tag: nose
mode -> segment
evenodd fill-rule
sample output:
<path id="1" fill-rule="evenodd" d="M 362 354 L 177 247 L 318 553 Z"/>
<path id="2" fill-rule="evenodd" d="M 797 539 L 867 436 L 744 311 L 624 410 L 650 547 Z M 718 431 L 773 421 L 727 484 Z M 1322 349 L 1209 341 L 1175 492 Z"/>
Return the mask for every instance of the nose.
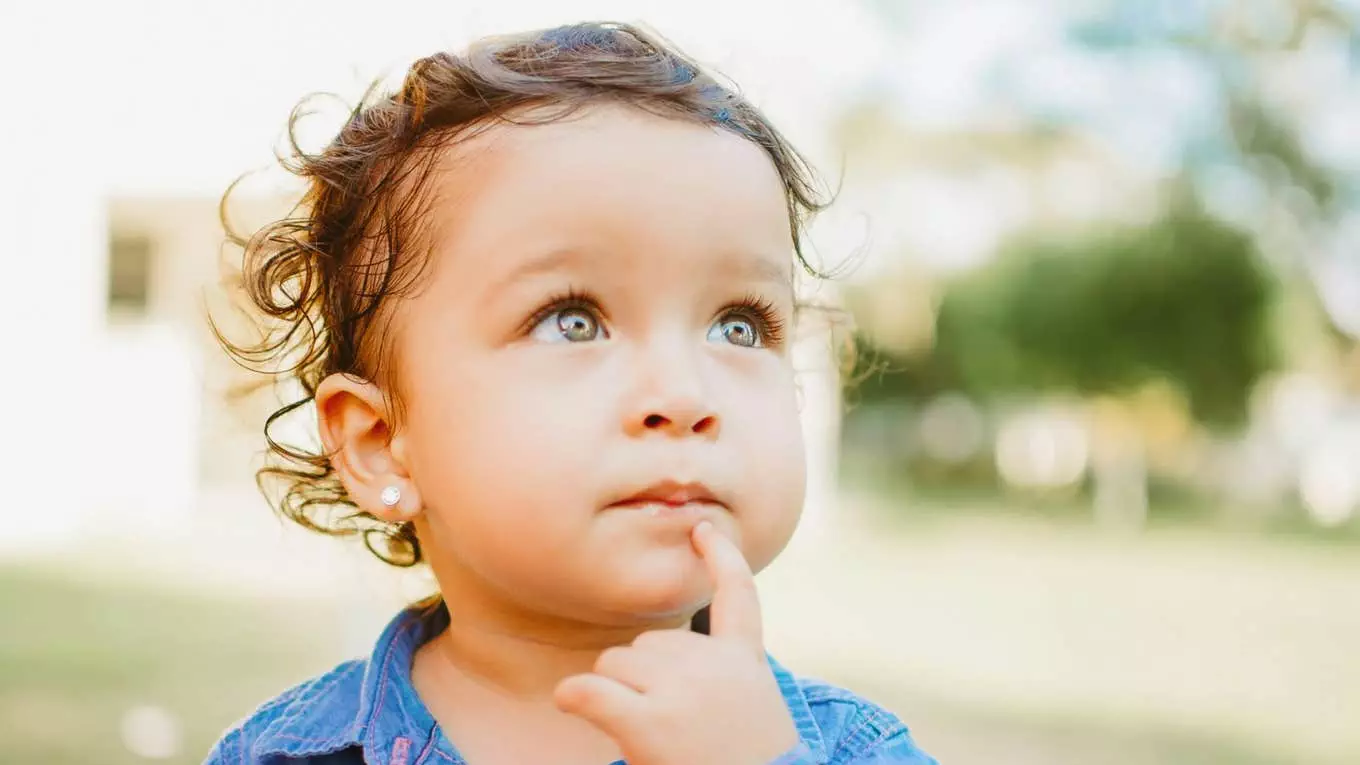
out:
<path id="1" fill-rule="evenodd" d="M 704 408 L 692 402 L 676 402 L 669 406 L 660 406 L 643 417 L 637 431 L 663 433 L 678 436 L 693 434 L 712 437 L 717 435 L 718 427 L 718 417 Z"/>
<path id="2" fill-rule="evenodd" d="M 637 360 L 643 367 L 639 372 L 631 406 L 626 415 L 625 428 L 632 436 L 663 435 L 682 438 L 695 436 L 712 439 L 720 433 L 721 421 L 703 378 L 702 361 L 688 353 L 655 354 L 650 358 Z"/>

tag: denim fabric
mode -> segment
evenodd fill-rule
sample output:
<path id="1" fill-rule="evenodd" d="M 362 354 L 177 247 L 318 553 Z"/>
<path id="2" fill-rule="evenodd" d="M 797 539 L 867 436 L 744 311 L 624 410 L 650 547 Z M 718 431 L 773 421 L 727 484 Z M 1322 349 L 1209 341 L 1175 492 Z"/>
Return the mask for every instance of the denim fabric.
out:
<path id="1" fill-rule="evenodd" d="M 368 660 L 345 662 L 328 673 L 300 685 L 261 706 L 252 715 L 226 732 L 204 762 L 210 765 L 467 765 L 414 691 L 410 672 L 416 649 L 448 626 L 448 611 L 442 606 L 425 611 L 407 610 L 398 615 L 385 630 Z M 801 744 L 767 765 L 939 765 L 916 747 L 905 725 L 889 712 L 847 691 L 818 681 L 795 677 L 772 658 L 768 660 L 800 734 Z"/>

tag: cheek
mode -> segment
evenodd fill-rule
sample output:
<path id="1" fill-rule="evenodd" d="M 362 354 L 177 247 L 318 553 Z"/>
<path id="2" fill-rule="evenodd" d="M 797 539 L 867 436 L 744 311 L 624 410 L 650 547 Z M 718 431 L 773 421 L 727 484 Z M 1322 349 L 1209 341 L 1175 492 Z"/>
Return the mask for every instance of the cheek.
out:
<path id="1" fill-rule="evenodd" d="M 730 418 L 732 459 L 740 466 L 740 499 L 742 514 L 740 525 L 744 551 L 753 567 L 758 570 L 768 564 L 788 542 L 800 517 L 806 490 L 806 457 L 803 434 L 794 388 L 791 383 L 764 388 L 760 397 L 753 397 Z"/>
<path id="2" fill-rule="evenodd" d="M 741 405 L 732 407 L 725 415 L 735 440 L 740 439 L 741 443 L 731 446 L 741 450 L 739 460 L 757 466 L 777 468 L 786 475 L 794 471 L 802 473 L 804 460 L 803 437 L 796 393 L 792 384 L 775 383 L 766 387 L 745 392 Z"/>
<path id="3" fill-rule="evenodd" d="M 515 539 L 520 550 L 528 540 L 538 539 L 547 544 L 555 529 L 562 532 L 589 519 L 584 506 L 591 498 L 586 491 L 568 492 L 590 469 L 591 454 L 608 419 L 606 393 L 583 399 L 579 385 L 555 384 L 554 376 L 521 369 L 510 359 L 497 359 L 495 363 L 430 366 L 421 381 L 413 381 L 408 426 L 413 474 L 427 504 L 453 537 L 472 538 L 491 542 L 503 535 Z M 531 526 L 539 532 L 526 537 L 523 532 Z"/>

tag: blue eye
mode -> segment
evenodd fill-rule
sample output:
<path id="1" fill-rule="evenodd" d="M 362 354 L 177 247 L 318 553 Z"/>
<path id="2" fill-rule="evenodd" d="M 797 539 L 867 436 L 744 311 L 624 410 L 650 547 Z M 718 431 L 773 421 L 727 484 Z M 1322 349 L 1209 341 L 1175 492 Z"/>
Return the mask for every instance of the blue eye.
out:
<path id="1" fill-rule="evenodd" d="M 570 343 L 587 342 L 607 336 L 595 314 L 587 308 L 577 306 L 555 310 L 543 317 L 530 331 L 530 336 L 539 341 L 549 343 L 566 342 Z"/>
<path id="2" fill-rule="evenodd" d="M 755 322 L 738 314 L 728 314 L 715 323 L 710 329 L 707 338 L 711 342 L 724 342 L 741 347 L 759 347 L 763 342 Z"/>

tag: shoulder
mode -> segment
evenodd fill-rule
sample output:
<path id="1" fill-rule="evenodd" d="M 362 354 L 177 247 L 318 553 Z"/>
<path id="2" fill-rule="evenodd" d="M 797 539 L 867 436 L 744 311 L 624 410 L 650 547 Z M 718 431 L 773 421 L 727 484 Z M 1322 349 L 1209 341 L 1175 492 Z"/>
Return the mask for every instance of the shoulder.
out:
<path id="1" fill-rule="evenodd" d="M 364 756 L 386 751 L 394 752 L 424 747 L 435 722 L 422 705 L 411 684 L 410 669 L 416 649 L 447 624 L 447 610 L 419 606 L 403 610 L 386 626 L 367 660 L 344 662 L 325 674 L 291 688 L 263 705 L 226 732 L 206 761 L 211 764 L 261 765 L 291 761 L 335 764 L 362 761 Z"/>
<path id="2" fill-rule="evenodd" d="M 889 764 L 938 765 L 936 761 L 918 747 L 907 724 L 895 714 L 882 706 L 846 688 L 815 678 L 789 673 L 786 677 L 786 696 L 794 695 L 788 700 L 806 743 L 816 749 L 816 737 L 821 738 L 822 761 L 831 765 Z M 803 703 L 815 729 L 798 719 Z M 790 694 L 788 684 L 796 687 L 796 694 Z"/>
<path id="3" fill-rule="evenodd" d="M 349 739 L 357 738 L 354 728 L 360 705 L 360 690 L 368 662 L 355 660 L 340 664 L 328 672 L 296 685 L 262 704 L 247 716 L 230 727 L 217 742 L 205 761 L 205 765 L 256 763 L 276 755 L 288 755 L 327 746 L 332 741 L 341 747 Z"/>

